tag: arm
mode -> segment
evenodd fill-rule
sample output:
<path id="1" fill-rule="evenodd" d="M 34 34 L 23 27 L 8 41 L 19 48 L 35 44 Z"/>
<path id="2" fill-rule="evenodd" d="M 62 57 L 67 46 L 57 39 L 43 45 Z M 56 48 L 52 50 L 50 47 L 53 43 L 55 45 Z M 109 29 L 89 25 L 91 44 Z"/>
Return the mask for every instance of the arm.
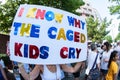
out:
<path id="1" fill-rule="evenodd" d="M 25 80 L 33 80 L 39 75 L 40 71 L 40 66 L 38 65 L 36 65 L 32 71 L 32 72 L 29 73 L 31 74 L 26 73 L 26 72 L 23 67 L 23 65 L 19 65 L 19 69 L 21 73 L 21 74 Z"/>
<path id="2" fill-rule="evenodd" d="M 98 55 L 97 62 L 97 67 L 100 71 L 100 55 Z"/>
<path id="3" fill-rule="evenodd" d="M 39 74 L 40 76 L 40 69 L 42 72 L 43 68 L 43 67 L 39 65 L 36 65 L 32 71 L 31 73 L 30 71 L 30 80 L 33 80 L 37 78 L 38 76 Z"/>
<path id="4" fill-rule="evenodd" d="M 21 74 L 25 80 L 30 80 L 29 77 L 30 79 L 29 74 L 27 74 L 23 66 L 23 64 L 18 64 L 19 69 Z"/>
<path id="5" fill-rule="evenodd" d="M 1 63 L 0 65 L 0 70 L 5 80 L 8 80 L 5 72 L 4 69 L 3 70 Z"/>
<path id="6" fill-rule="evenodd" d="M 81 69 L 84 69 L 86 66 L 86 61 L 83 61 L 81 67 Z"/>
<path id="7" fill-rule="evenodd" d="M 100 71 L 100 63 L 98 63 L 97 66 Z"/>
<path id="8" fill-rule="evenodd" d="M 104 59 L 104 62 L 109 62 L 109 59 Z"/>
<path id="9" fill-rule="evenodd" d="M 115 74 L 117 73 L 113 74 L 113 80 L 117 80 L 117 74 Z"/>
<path id="10" fill-rule="evenodd" d="M 72 73 L 77 72 L 77 71 L 81 66 L 82 62 L 78 62 L 74 67 L 68 66 L 64 64 L 61 64 L 61 69 L 62 67 L 63 71 Z"/>

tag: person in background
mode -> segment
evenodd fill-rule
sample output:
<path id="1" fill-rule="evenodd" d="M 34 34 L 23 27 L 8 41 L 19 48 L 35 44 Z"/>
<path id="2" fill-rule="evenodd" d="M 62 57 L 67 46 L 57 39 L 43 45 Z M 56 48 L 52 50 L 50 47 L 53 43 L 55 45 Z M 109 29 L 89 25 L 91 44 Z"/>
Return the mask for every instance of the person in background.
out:
<path id="1" fill-rule="evenodd" d="M 90 71 L 92 68 L 95 61 L 96 56 L 98 55 L 97 59 L 96 60 L 96 66 L 95 64 L 94 69 L 97 68 L 100 70 L 100 62 L 99 53 L 98 53 L 96 44 L 92 43 L 91 46 L 91 50 L 88 55 L 88 63 L 87 68 L 85 73 L 86 75 L 86 80 L 89 80 L 87 76 L 88 74 L 89 76 Z M 93 80 L 93 78 L 91 79 Z M 97 79 L 96 78 L 96 80 L 97 80 Z"/>
<path id="2" fill-rule="evenodd" d="M 120 41 L 117 41 L 117 46 L 113 49 L 117 51 L 118 51 L 119 58 L 120 56 Z"/>
<path id="3" fill-rule="evenodd" d="M 106 76 L 106 80 L 117 80 L 118 67 L 117 62 L 117 61 L 119 57 L 118 56 L 118 52 L 117 51 L 113 51 L 110 56 L 110 58 L 108 64 L 108 72 Z"/>
<path id="4" fill-rule="evenodd" d="M 101 48 L 101 52 L 99 52 L 100 56 L 100 61 L 102 58 L 102 57 L 104 50 L 104 46 L 102 44 Z"/>
<path id="5" fill-rule="evenodd" d="M 120 67 L 120 41 L 117 41 L 117 45 L 114 49 L 114 50 L 118 51 L 119 58 L 117 62 Z M 120 68 L 119 66 L 118 78 L 118 80 L 120 80 Z"/>
<path id="6" fill-rule="evenodd" d="M 4 62 L 0 57 L 0 80 L 8 80 L 5 72 L 4 69 L 5 67 Z"/>
<path id="7" fill-rule="evenodd" d="M 99 80 L 105 80 L 105 77 L 108 71 L 108 63 L 111 53 L 111 52 L 114 50 L 110 48 L 110 43 L 108 42 L 104 42 L 103 46 L 104 50 L 103 55 L 102 53 L 101 64 L 101 68 L 100 66 L 101 70 L 101 78 L 100 76 L 101 79 Z"/>

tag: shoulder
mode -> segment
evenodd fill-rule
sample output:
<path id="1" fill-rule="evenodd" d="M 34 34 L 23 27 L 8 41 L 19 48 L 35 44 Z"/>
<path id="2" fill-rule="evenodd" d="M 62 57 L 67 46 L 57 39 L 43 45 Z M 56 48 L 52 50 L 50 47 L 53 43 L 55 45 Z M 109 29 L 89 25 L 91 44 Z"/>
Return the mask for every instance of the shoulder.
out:
<path id="1" fill-rule="evenodd" d="M 118 67 L 117 63 L 113 61 L 111 63 L 111 67 L 116 68 Z"/>
<path id="2" fill-rule="evenodd" d="M 111 66 L 111 68 L 115 74 L 116 73 L 118 72 L 118 67 L 117 63 L 112 61 Z"/>
<path id="3" fill-rule="evenodd" d="M 43 65 L 35 65 L 35 69 L 36 68 L 39 70 L 43 70 Z"/>

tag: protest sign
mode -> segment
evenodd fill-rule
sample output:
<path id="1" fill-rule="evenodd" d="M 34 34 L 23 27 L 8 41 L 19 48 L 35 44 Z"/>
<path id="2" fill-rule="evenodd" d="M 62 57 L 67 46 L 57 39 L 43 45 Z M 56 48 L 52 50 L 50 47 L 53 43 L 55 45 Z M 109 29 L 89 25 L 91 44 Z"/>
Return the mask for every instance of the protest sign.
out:
<path id="1" fill-rule="evenodd" d="M 10 36 L 10 59 L 16 61 L 25 63 L 36 64 L 60 64 L 69 63 L 78 62 L 86 60 L 87 52 L 87 36 L 86 23 L 84 18 L 68 12 L 58 9 L 50 7 L 43 6 L 37 5 L 31 5 L 23 4 L 25 5 L 20 5 L 20 6 L 15 16 L 12 26 Z"/>

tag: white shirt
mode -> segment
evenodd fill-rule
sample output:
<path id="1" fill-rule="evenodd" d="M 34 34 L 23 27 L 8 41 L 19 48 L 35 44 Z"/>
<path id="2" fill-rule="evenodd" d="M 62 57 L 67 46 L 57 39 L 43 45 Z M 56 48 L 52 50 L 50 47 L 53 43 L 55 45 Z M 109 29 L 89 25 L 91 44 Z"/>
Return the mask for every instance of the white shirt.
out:
<path id="1" fill-rule="evenodd" d="M 96 64 L 99 64 L 100 62 L 99 54 L 98 53 L 91 51 L 88 55 L 88 68 L 91 69 L 94 63 L 95 59 L 97 55 L 98 54 L 97 61 L 96 59 Z M 95 64 L 94 69 L 96 66 Z"/>
<path id="2" fill-rule="evenodd" d="M 57 71 L 53 73 L 54 72 L 50 72 L 46 65 L 44 65 L 44 70 L 42 76 L 41 74 L 42 80 L 61 80 L 62 75 L 61 74 L 61 70 L 59 65 L 56 65 Z"/>
<path id="3" fill-rule="evenodd" d="M 107 52 L 108 51 L 104 51 L 102 56 L 101 63 L 101 69 L 108 70 L 108 62 L 103 61 L 106 59 L 109 60 L 111 53 L 113 50 L 111 49 Z"/>
<path id="4" fill-rule="evenodd" d="M 87 70 L 86 68 L 85 74 L 87 74 L 88 75 L 90 70 L 92 67 L 95 61 L 96 55 L 97 57 L 96 64 L 99 64 L 100 62 L 99 53 L 93 52 L 94 51 L 90 51 L 88 55 L 88 60 L 87 58 L 88 63 Z M 96 65 L 93 67 L 96 68 Z M 98 54 L 98 57 L 97 55 Z"/>

